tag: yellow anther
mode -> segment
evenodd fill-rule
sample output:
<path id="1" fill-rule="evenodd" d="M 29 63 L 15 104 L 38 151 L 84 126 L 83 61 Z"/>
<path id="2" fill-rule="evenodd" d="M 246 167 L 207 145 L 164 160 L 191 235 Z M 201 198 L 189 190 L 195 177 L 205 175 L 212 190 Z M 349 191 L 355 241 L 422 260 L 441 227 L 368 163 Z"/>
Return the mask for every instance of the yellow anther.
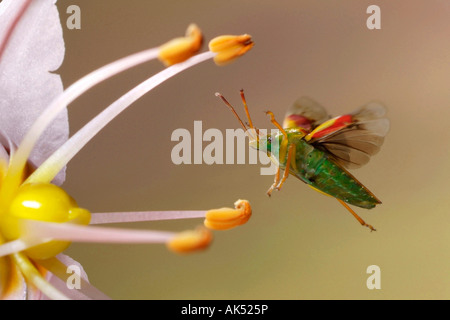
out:
<path id="1" fill-rule="evenodd" d="M 167 243 L 168 248 L 173 251 L 179 253 L 189 253 L 195 251 L 202 250 L 208 247 L 211 242 L 213 237 L 211 232 L 205 228 L 200 227 L 195 230 L 185 231 L 180 233 Z"/>
<path id="2" fill-rule="evenodd" d="M 214 58 L 215 63 L 218 65 L 224 65 L 229 63 L 233 61 L 237 58 L 243 55 L 252 48 L 254 44 L 252 40 L 250 35 L 246 34 L 242 35 L 225 35 L 217 37 L 210 41 L 209 46 L 210 51 L 218 53 Z"/>
<path id="3" fill-rule="evenodd" d="M 200 49 L 202 45 L 203 41 L 203 36 L 201 31 L 196 24 L 192 24 L 188 26 L 185 37 L 176 38 L 160 46 L 159 59 L 167 66 L 182 62 L 188 59 L 197 53 Z"/>
<path id="4" fill-rule="evenodd" d="M 225 230 L 233 228 L 246 223 L 251 217 L 252 211 L 251 207 L 248 201 L 244 200 L 239 200 L 235 202 L 235 209 L 227 208 L 214 209 L 207 212 L 206 214 L 206 218 L 204 221 L 204 225 L 210 229 L 219 230 Z"/>
<path id="5" fill-rule="evenodd" d="M 42 221 L 58 223 L 68 222 L 83 225 L 89 224 L 91 215 L 89 211 L 79 208 L 75 200 L 71 197 L 61 188 L 52 184 L 40 183 L 38 184 L 26 184 L 21 186 L 7 209 L 7 211 L 1 218 L 1 234 L 8 240 L 14 240 L 22 237 L 26 239 L 26 234 L 23 234 L 20 226 L 22 219 Z M 44 259 L 52 257 L 66 249 L 70 244 L 70 242 L 62 241 L 53 241 L 28 249 L 26 252 L 31 258 Z"/>

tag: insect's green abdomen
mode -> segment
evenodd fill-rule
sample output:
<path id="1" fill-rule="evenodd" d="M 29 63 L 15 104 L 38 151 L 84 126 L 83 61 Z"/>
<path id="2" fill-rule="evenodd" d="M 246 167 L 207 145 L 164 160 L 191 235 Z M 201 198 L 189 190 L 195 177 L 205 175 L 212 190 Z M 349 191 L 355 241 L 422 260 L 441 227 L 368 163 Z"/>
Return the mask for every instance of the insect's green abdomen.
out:
<path id="1" fill-rule="evenodd" d="M 332 161 L 325 152 L 318 149 L 304 141 L 301 136 L 294 133 L 289 133 L 289 145 L 294 143 L 296 148 L 295 158 L 296 168 L 291 167 L 290 172 L 301 180 L 315 188 L 325 193 L 342 200 L 350 204 L 360 207 L 369 209 L 375 207 L 375 205 L 381 203 L 375 196 L 354 177 L 344 169 Z M 280 165 L 285 168 L 286 159 Z"/>
<path id="2" fill-rule="evenodd" d="M 328 158 L 315 168 L 316 174 L 311 178 L 312 180 L 310 184 L 314 187 L 322 191 L 346 202 L 350 204 L 365 208 L 372 208 L 380 202 L 374 195 L 348 172 L 330 160 Z M 318 150 L 315 151 L 322 152 Z"/>

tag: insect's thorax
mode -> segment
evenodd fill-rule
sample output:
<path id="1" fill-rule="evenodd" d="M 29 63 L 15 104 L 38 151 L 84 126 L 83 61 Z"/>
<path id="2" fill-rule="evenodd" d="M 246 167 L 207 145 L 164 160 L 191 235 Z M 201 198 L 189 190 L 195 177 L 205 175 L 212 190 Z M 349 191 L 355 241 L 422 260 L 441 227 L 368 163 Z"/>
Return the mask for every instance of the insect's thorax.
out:
<path id="1" fill-rule="evenodd" d="M 288 153 L 290 148 L 294 149 L 291 157 L 290 172 L 303 180 L 308 179 L 315 174 L 315 170 L 319 167 L 323 161 L 327 160 L 327 156 L 326 153 L 316 148 L 304 140 L 305 133 L 295 130 L 287 130 L 287 144 L 282 133 L 280 133 L 273 137 L 272 140 L 277 139 L 278 145 L 276 148 L 272 142 L 271 156 L 279 163 L 280 167 L 284 169 L 286 167 L 286 163 L 288 159 Z"/>
<path id="2" fill-rule="evenodd" d="M 293 148 L 294 152 L 291 158 L 294 158 L 295 166 L 291 166 L 291 170 L 301 169 L 301 168 L 315 163 L 326 155 L 325 153 L 317 149 L 304 140 L 305 135 L 303 132 L 296 130 L 286 130 L 287 136 L 287 141 L 281 132 L 272 136 L 269 151 L 270 156 L 284 169 L 286 167 L 286 163 L 288 156 L 288 152 L 289 148 Z"/>

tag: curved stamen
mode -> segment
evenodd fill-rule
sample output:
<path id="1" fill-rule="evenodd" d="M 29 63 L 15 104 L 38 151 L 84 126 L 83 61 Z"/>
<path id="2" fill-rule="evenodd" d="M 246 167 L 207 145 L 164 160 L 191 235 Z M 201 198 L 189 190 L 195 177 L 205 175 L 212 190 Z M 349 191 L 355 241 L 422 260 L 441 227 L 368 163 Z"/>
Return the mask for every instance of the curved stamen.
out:
<path id="1" fill-rule="evenodd" d="M 21 173 L 30 154 L 33 148 L 41 135 L 48 126 L 64 108 L 82 94 L 97 84 L 123 71 L 158 57 L 159 48 L 152 48 L 126 57 L 113 62 L 94 71 L 85 76 L 70 86 L 50 104 L 48 108 L 39 116 L 25 136 L 17 150 L 16 156 L 12 159 L 9 174 L 12 177 L 17 177 Z"/>
<path id="2" fill-rule="evenodd" d="M 26 250 L 40 244 L 46 243 L 47 242 L 51 240 L 49 238 L 48 240 L 37 238 L 33 238 L 35 239 L 19 239 L 7 242 L 1 245 L 0 246 L 0 258 L 6 256 L 19 252 Z"/>
<path id="3" fill-rule="evenodd" d="M 106 125 L 129 106 L 148 92 L 160 84 L 181 72 L 197 64 L 212 58 L 216 55 L 211 52 L 206 52 L 193 57 L 186 61 L 167 68 L 138 85 L 113 103 L 76 133 L 41 165 L 25 182 L 27 183 L 38 182 L 45 182 L 49 183 L 57 174 L 78 152 L 85 145 Z"/>
<path id="4" fill-rule="evenodd" d="M 52 238 L 52 240 L 58 240 L 82 242 L 111 243 L 165 243 L 171 240 L 177 234 L 173 232 L 134 230 L 118 228 L 113 228 L 95 227 L 91 226 L 87 227 L 68 223 L 54 223 L 30 220 L 23 220 L 24 234 L 31 238 Z"/>
<path id="5" fill-rule="evenodd" d="M 55 300 L 68 300 L 68 297 L 63 294 L 49 283 L 39 272 L 31 262 L 26 256 L 20 253 L 16 253 L 12 255 L 12 257 L 15 263 L 19 268 L 26 279 L 28 283 L 32 284 L 48 297 Z"/>

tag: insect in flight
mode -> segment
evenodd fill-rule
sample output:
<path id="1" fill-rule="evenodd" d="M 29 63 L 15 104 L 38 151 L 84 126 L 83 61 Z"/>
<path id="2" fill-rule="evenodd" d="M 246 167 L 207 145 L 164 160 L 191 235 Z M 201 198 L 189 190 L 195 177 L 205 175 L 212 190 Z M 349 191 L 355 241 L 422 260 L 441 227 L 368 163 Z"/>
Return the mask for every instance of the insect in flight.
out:
<path id="1" fill-rule="evenodd" d="M 266 150 L 268 155 L 278 166 L 274 182 L 266 194 L 270 196 L 274 189 L 280 190 L 283 184 L 290 174 L 298 178 L 315 190 L 335 198 L 363 225 L 375 231 L 373 227 L 365 222 L 348 204 L 369 210 L 382 202 L 347 170 L 361 167 L 367 163 L 373 155 L 378 152 L 389 129 L 390 124 L 388 119 L 384 118 L 385 108 L 380 103 L 374 102 L 368 103 L 355 112 L 330 119 L 324 108 L 309 98 L 303 97 L 297 100 L 287 112 L 282 127 L 275 119 L 274 115 L 270 110 L 265 113 L 271 117 L 271 122 L 280 130 L 275 134 L 261 135 L 258 129 L 253 126 L 243 90 L 240 90 L 241 95 L 248 121 L 247 125 L 242 121 L 232 106 L 220 93 L 216 93 L 231 110 L 249 136 L 251 147 L 262 150 Z M 284 170 L 283 176 L 279 173 Z"/>

